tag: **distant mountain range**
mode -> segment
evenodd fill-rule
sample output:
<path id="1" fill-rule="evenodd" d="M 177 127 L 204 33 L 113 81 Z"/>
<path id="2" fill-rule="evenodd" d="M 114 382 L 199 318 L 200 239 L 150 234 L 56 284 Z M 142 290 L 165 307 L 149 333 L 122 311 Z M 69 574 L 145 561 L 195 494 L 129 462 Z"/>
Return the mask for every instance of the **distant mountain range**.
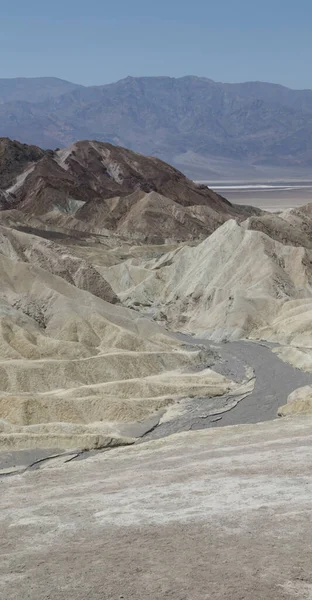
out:
<path id="1" fill-rule="evenodd" d="M 243 177 L 284 176 L 288 178 L 295 176 L 307 177 L 312 165 L 312 90 L 295 91 L 276 84 L 253 82 L 238 84 L 218 83 L 208 79 L 189 76 L 177 79 L 166 77 L 127 78 L 109 85 L 86 87 L 55 78 L 17 79 L 0 79 L 0 136 L 7 136 L 29 144 L 35 144 L 45 148 L 64 147 L 80 139 L 93 139 L 127 147 L 141 153 L 159 157 L 178 167 L 191 177 L 202 179 L 227 179 Z"/>

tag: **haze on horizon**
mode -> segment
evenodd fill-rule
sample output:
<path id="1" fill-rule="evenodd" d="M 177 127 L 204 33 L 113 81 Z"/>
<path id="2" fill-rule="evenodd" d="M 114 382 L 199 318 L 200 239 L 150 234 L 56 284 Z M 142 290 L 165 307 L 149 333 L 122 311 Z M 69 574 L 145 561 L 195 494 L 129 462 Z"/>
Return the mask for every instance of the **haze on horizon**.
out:
<path id="1" fill-rule="evenodd" d="M 169 3 L 164 0 L 147 6 L 145 0 L 134 0 L 131 4 L 126 0 L 109 4 L 100 0 L 67 0 L 65 4 L 59 0 L 49 4 L 36 0 L 30 0 L 27 4 L 20 0 L 13 3 L 6 2 L 1 14 L 0 31 L 0 50 L 6 59 L 1 65 L 0 78 L 54 76 L 85 85 L 99 85 L 113 82 L 128 76 L 152 76 L 163 75 L 178 77 L 190 74 L 224 82 L 268 81 L 299 89 L 312 87 L 311 75 L 306 67 L 312 60 L 312 42 L 310 34 L 312 7 L 308 0 L 301 0 L 300 7 L 291 0 L 265 0 L 257 6 L 247 0 L 223 0 L 214 4 L 199 0 L 192 2 L 173 0 Z"/>

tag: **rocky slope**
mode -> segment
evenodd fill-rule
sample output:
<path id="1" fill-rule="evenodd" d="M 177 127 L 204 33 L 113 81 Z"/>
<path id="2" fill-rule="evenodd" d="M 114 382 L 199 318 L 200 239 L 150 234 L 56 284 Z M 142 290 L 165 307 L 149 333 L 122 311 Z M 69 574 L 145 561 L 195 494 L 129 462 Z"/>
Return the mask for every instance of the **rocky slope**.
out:
<path id="1" fill-rule="evenodd" d="M 247 380 L 222 370 L 213 351 L 206 347 L 185 346 L 168 332 L 169 328 L 199 334 L 216 341 L 248 337 L 283 343 L 277 350 L 282 359 L 311 371 L 312 254 L 311 243 L 312 219 L 310 206 L 271 215 L 246 207 L 236 207 L 203 186 L 197 186 L 178 171 L 155 158 L 147 158 L 122 148 L 95 142 L 80 142 L 67 149 L 54 152 L 2 140 L 0 242 L 0 449 L 94 447 L 131 442 L 147 430 L 179 409 L 177 402 L 195 397 L 228 408 L 228 399 L 238 395 Z"/>
<path id="2" fill-rule="evenodd" d="M 136 312 L 123 307 L 108 281 L 101 273 L 98 262 L 103 266 L 119 263 L 127 256 L 141 252 L 164 253 L 156 248 L 131 247 L 132 238 L 163 241 L 168 238 L 182 240 L 205 236 L 232 215 L 240 219 L 258 211 L 233 206 L 221 197 L 204 187 L 197 186 L 169 165 L 108 144 L 80 142 L 64 150 L 52 152 L 3 139 L 0 145 L 0 182 L 1 186 L 0 243 L 0 449 L 35 448 L 101 447 L 131 442 L 160 419 L 161 414 L 180 399 L 192 396 L 215 397 L 232 390 L 238 385 L 211 369 L 214 362 L 213 352 L 195 347 L 186 347 L 149 319 L 141 318 Z"/>
<path id="3" fill-rule="evenodd" d="M 45 154 L 43 150 L 35 146 L 30 146 L 5 138 L 0 138 L 0 187 L 2 190 L 11 186 L 15 182 L 17 177 L 22 173 L 27 170 L 28 167 L 41 159 Z"/>
<path id="4" fill-rule="evenodd" d="M 102 447 L 106 445 L 131 442 L 136 435 L 129 425 L 140 420 L 142 429 L 150 427 L 148 420 L 181 398 L 192 395 L 217 396 L 235 387 L 231 381 L 211 370 L 214 360 L 213 352 L 185 346 L 157 325 L 134 312 L 117 304 L 115 295 L 110 286 L 97 270 L 65 248 L 46 240 L 8 228 L 0 227 L 0 450 L 33 447 L 39 448 Z"/>
<path id="5" fill-rule="evenodd" d="M 216 340 L 237 339 L 247 337 L 269 340 L 292 346 L 312 347 L 311 313 L 312 309 L 312 294 L 311 205 L 298 210 L 285 211 L 278 216 L 272 215 L 251 218 L 240 224 L 232 219 L 220 227 L 208 238 L 195 247 L 184 246 L 155 259 L 138 263 L 132 259 L 121 264 L 100 270 L 110 283 L 122 301 L 141 310 L 147 310 L 159 319 L 165 319 L 172 327 Z"/>
<path id="6" fill-rule="evenodd" d="M 108 229 L 126 236 L 159 243 L 169 239 L 179 241 L 202 238 L 209 234 L 231 216 L 240 220 L 250 215 L 260 213 L 258 209 L 233 205 L 216 193 L 204 186 L 197 185 L 171 166 L 157 159 L 143 156 L 126 149 L 102 143 L 89 141 L 78 142 L 66 149 L 54 152 L 26 146 L 4 139 L 0 159 L 0 187 L 2 191 L 1 204 L 3 209 L 18 209 L 25 217 L 38 218 L 48 226 L 66 225 L 68 229 L 100 233 Z"/>

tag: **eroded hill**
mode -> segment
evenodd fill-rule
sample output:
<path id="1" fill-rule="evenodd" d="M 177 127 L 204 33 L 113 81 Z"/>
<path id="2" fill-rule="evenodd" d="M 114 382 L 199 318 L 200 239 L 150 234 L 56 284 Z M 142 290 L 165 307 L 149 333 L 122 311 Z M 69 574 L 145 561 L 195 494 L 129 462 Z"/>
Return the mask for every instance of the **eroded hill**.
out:
<path id="1" fill-rule="evenodd" d="M 171 166 L 155 158 L 147 157 L 119 147 L 92 141 L 79 142 L 66 149 L 53 152 L 25 146 L 2 139 L 3 152 L 1 158 L 0 181 L 2 209 L 15 209 L 23 214 L 22 220 L 40 219 L 43 228 L 59 226 L 80 231 L 100 234 L 109 230 L 134 239 L 159 243 L 170 240 L 181 241 L 206 237 L 228 218 L 242 219 L 261 212 L 255 208 L 233 205 L 207 187 L 196 184 Z"/>

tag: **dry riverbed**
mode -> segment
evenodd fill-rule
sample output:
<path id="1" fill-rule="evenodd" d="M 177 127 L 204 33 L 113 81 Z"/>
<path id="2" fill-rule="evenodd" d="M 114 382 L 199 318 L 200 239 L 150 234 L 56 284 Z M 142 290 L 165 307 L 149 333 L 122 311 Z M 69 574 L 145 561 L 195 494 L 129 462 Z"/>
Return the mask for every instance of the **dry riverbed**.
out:
<path id="1" fill-rule="evenodd" d="M 269 344 L 246 341 L 231 342 L 223 344 L 211 344 L 209 341 L 179 334 L 179 339 L 191 344 L 195 343 L 210 349 L 219 357 L 213 366 L 214 370 L 237 383 L 237 388 L 225 395 L 216 397 L 201 397 L 187 398 L 175 404 L 166 411 L 162 411 L 147 419 L 137 423 L 125 424 L 123 431 L 125 437 L 136 439 L 139 444 L 181 432 L 233 425 L 257 423 L 275 419 L 279 407 L 286 404 L 288 396 L 296 389 L 312 384 L 312 374 L 304 372 L 281 360 L 272 350 Z M 101 450 L 83 451 L 79 448 L 66 452 L 56 447 L 52 449 L 35 449 L 6 452 L 0 452 L 0 477 L 23 472 L 28 469 L 41 469 L 45 462 L 60 456 L 66 461 L 87 459 Z"/>

